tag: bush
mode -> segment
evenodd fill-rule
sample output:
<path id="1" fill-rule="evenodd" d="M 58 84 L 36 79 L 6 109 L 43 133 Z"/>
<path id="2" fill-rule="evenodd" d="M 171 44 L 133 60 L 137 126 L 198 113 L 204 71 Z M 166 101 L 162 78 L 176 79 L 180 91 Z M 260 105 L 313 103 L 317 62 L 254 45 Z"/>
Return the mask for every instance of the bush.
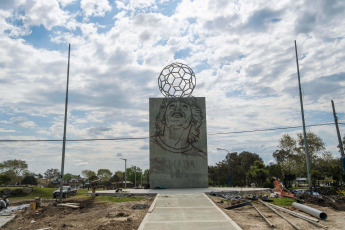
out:
<path id="1" fill-rule="evenodd" d="M 263 185 L 264 188 L 274 188 L 274 187 L 273 183 L 272 183 L 268 181 L 266 181 Z"/>

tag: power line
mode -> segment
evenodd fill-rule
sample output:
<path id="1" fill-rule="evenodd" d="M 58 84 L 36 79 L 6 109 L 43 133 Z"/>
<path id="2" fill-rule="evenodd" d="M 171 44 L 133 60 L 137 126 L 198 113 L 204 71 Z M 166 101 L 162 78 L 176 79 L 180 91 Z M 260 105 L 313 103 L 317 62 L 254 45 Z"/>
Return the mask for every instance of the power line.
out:
<path id="1" fill-rule="evenodd" d="M 206 135 L 217 135 L 238 134 L 245 133 L 262 132 L 269 131 L 282 130 L 300 128 L 303 126 L 289 126 L 287 127 L 281 127 L 265 129 L 250 130 L 242 131 L 238 131 L 219 133 L 209 133 Z M 138 140 L 147 139 L 150 137 L 139 137 L 137 138 L 126 137 L 122 138 L 114 138 L 94 139 L 75 139 L 67 140 L 65 141 L 72 142 L 76 142 L 95 141 L 108 141 L 129 140 Z M 3 139 L 5 140 L 0 140 L 0 142 L 60 142 L 63 140 L 51 139 L 42 140 L 38 139 L 35 140 L 31 139 L 23 140 L 19 140 Z M 325 123 L 309 125 L 306 125 L 306 127 L 312 127 L 319 126 L 332 125 L 335 123 L 333 122 L 328 122 L 330 123 Z M 339 125 L 345 125 L 345 123 L 342 123 L 338 122 Z"/>

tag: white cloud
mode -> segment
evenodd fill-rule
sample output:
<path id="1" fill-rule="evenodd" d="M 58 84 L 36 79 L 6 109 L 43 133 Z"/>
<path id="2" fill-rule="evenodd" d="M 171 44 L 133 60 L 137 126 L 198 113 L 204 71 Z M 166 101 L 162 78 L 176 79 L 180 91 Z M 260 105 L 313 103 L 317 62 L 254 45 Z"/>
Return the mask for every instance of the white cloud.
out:
<path id="1" fill-rule="evenodd" d="M 34 121 L 30 121 L 25 117 L 22 116 L 18 117 L 12 117 L 10 120 L 10 121 L 12 124 L 20 126 L 24 128 L 33 128 L 37 126 Z"/>
<path id="2" fill-rule="evenodd" d="M 83 11 L 86 17 L 95 16 L 104 16 L 106 12 L 111 10 L 111 7 L 108 1 L 109 0 L 96 0 L 98 1 L 90 0 L 81 0 L 80 4 Z"/>
<path id="3" fill-rule="evenodd" d="M 65 24 L 68 18 L 68 14 L 62 10 L 61 10 L 57 1 L 33 0 L 26 0 L 22 5 L 24 12 L 23 20 L 26 26 L 38 26 L 42 25 L 49 30 L 53 28 L 52 27 Z"/>

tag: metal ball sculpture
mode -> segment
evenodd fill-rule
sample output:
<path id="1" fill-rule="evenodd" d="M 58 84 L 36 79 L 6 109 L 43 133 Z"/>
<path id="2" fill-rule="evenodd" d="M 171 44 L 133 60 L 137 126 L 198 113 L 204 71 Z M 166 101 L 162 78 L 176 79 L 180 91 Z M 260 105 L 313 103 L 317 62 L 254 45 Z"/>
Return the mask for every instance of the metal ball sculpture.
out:
<path id="1" fill-rule="evenodd" d="M 196 78 L 194 73 L 192 69 L 188 66 L 184 64 L 180 63 L 172 63 L 164 68 L 161 72 L 158 78 L 158 85 L 161 92 L 165 97 L 172 97 L 176 98 L 181 97 L 190 97 L 196 85 Z"/>

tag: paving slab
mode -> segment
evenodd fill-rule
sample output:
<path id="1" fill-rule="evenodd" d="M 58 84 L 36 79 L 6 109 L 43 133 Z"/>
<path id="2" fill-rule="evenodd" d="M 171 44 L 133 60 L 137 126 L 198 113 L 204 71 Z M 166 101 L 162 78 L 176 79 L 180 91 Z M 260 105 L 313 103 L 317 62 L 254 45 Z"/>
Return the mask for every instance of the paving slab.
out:
<path id="1" fill-rule="evenodd" d="M 8 216 L 0 216 L 0 228 L 1 228 L 6 224 L 15 218 L 15 215 L 10 215 Z"/>
<path id="2" fill-rule="evenodd" d="M 231 218 L 220 209 L 203 193 L 193 193 L 191 194 L 158 194 L 138 229 L 139 230 L 173 230 L 186 229 L 191 230 L 196 229 L 200 230 L 213 229 L 230 230 L 241 229 Z"/>

